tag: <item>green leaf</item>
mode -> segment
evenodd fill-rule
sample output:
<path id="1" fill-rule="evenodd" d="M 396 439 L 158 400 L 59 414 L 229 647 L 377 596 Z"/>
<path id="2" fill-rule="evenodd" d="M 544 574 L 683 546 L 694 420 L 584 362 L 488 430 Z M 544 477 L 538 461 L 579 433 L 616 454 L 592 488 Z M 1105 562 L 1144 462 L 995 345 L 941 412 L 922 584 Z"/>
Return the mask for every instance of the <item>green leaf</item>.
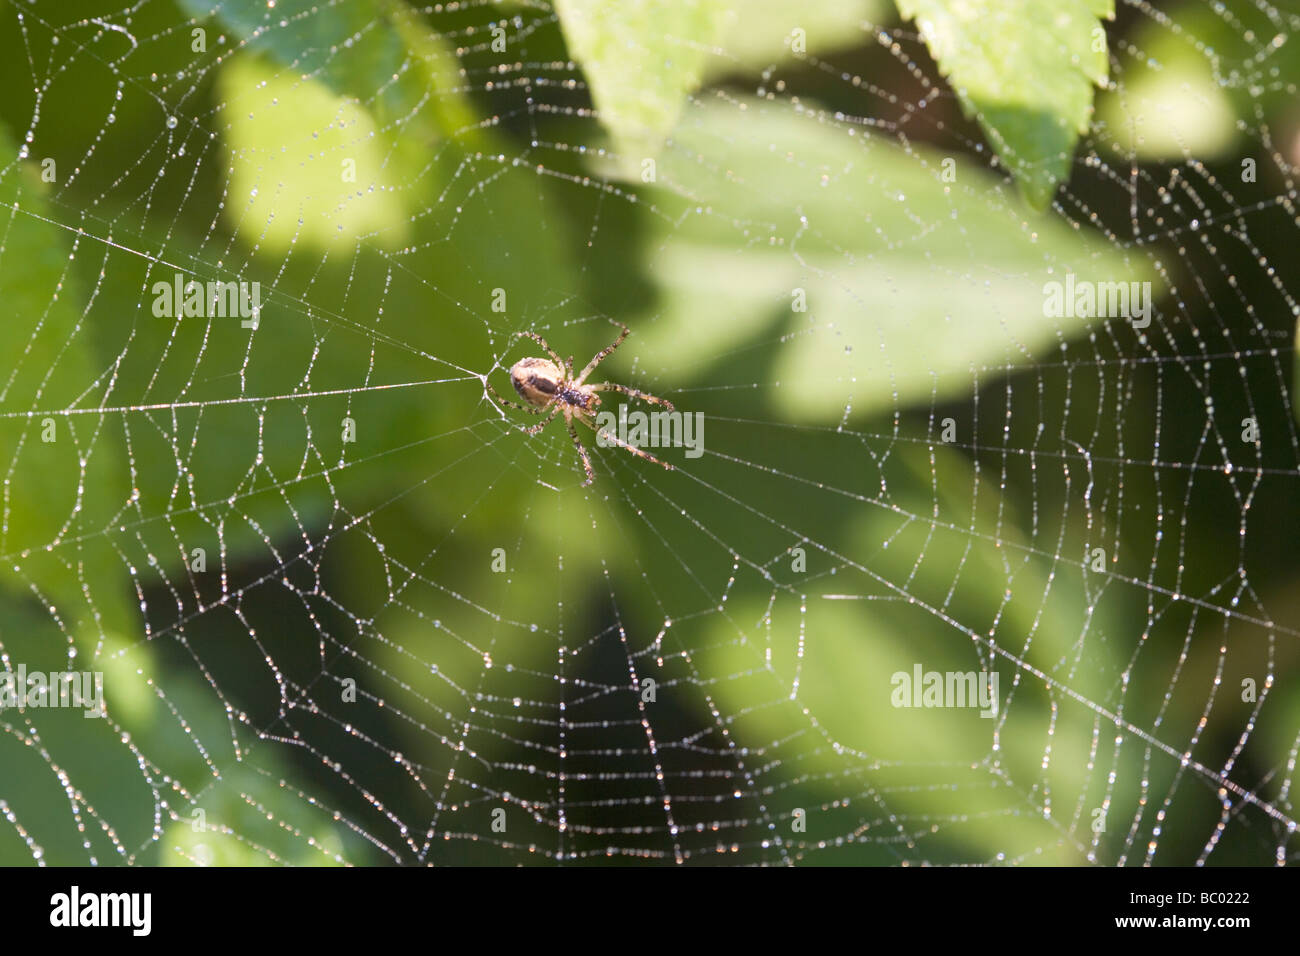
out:
<path id="1" fill-rule="evenodd" d="M 1237 137 L 1234 102 L 1223 85 L 1215 79 L 1216 64 L 1206 56 L 1204 38 L 1214 42 L 1214 49 L 1222 50 L 1218 43 L 1236 35 L 1207 9 L 1200 15 L 1190 9 L 1175 33 L 1166 24 L 1149 21 L 1141 23 L 1128 40 L 1141 53 L 1127 68 L 1123 90 L 1107 90 L 1098 99 L 1097 126 L 1108 129 L 1110 145 L 1143 161 L 1181 160 L 1192 155 L 1204 163 L 1221 159 L 1230 152 Z"/>
<path id="2" fill-rule="evenodd" d="M 1090 282 L 1150 281 L 1152 297 L 1159 292 L 1158 278 L 1144 259 L 1130 258 L 1098 237 L 1053 217 L 1029 219 L 998 179 L 979 164 L 951 165 L 955 182 L 945 183 L 943 154 L 837 126 L 777 103 L 719 102 L 690 111 L 660 163 L 659 181 L 668 187 L 653 199 L 665 216 L 649 247 L 659 250 L 648 271 L 659 281 L 661 297 L 637 325 L 642 361 L 705 376 L 716 386 L 737 362 L 704 368 L 696 357 L 727 356 L 747 343 L 766 348 L 784 332 L 765 377 L 778 383 L 771 413 L 793 421 L 827 422 L 965 394 L 971 387 L 974 368 L 1005 369 L 1036 360 L 1099 320 L 1076 317 L 1046 317 L 1044 286 L 1071 273 Z M 700 158 L 728 155 L 726 176 Z M 808 311 L 792 312 L 792 292 L 803 289 Z"/>
<path id="3" fill-rule="evenodd" d="M 414 132 L 453 134 L 465 144 L 484 145 L 474 113 L 461 90 L 458 61 L 449 47 L 402 0 L 380 0 L 322 5 L 313 0 L 281 0 L 273 5 L 261 0 L 178 0 L 180 7 L 197 20 L 212 18 L 241 39 L 241 51 L 267 55 L 289 69 L 293 75 L 315 79 L 328 85 L 337 95 L 362 100 L 375 115 L 380 128 L 400 119 L 408 136 Z"/>
<path id="4" fill-rule="evenodd" d="M 621 164 L 615 174 L 630 177 L 639 174 L 643 160 L 656 156 L 665 137 L 676 124 L 688 96 L 711 77 L 756 70 L 781 61 L 826 53 L 862 42 L 866 31 L 887 15 L 884 0 L 829 0 L 799 9 L 782 0 L 649 0 L 633 4 L 622 0 L 558 0 L 555 4 L 569 52 L 583 67 L 599 117 L 612 136 Z"/>
<path id="5" fill-rule="evenodd" d="M 1047 207 L 1058 183 L 1067 178 L 1078 136 L 1087 130 L 1092 113 L 1093 85 L 1105 85 L 1108 73 L 1107 44 L 1098 17 L 1114 18 L 1113 0 L 896 0 L 903 17 L 914 19 L 932 55 L 953 87 L 966 114 L 975 117 L 1005 163 L 1013 169 L 1029 202 L 1038 210 Z"/>
<path id="6" fill-rule="evenodd" d="M 1019 529 L 1028 523 L 1010 493 L 978 479 L 963 455 L 948 449 L 897 446 L 884 467 L 881 496 L 853 518 L 849 558 L 824 556 L 839 566 L 837 576 L 810 580 L 807 592 L 773 600 L 752 596 L 709 625 L 698 663 L 712 679 L 735 740 L 764 765 L 784 767 L 786 785 L 773 788 L 773 813 L 843 797 L 845 779 L 858 779 L 867 797 L 844 812 L 915 835 L 926 857 L 965 846 L 957 857 L 1013 858 L 1032 851 L 1037 863 L 1081 863 L 1092 838 L 1090 808 L 1104 805 L 1107 775 L 1092 772 L 1096 713 L 1077 700 L 1108 701 L 1122 666 L 1107 635 L 1123 634 L 1123 599 L 1084 586 L 1085 570 L 1037 552 Z M 983 718 L 979 706 L 905 707 L 896 703 L 894 674 L 912 675 L 919 664 L 923 673 L 997 673 L 997 713 Z M 1137 748 L 1105 757 L 1137 776 L 1142 769 Z M 1020 659 L 988 654 L 986 637 Z M 1089 640 L 1080 640 L 1081 622 L 1087 620 Z M 935 785 L 923 785 L 929 767 Z"/>
<path id="7" fill-rule="evenodd" d="M 706 64 L 706 78 L 737 73 L 756 72 L 774 64 L 810 56 L 823 57 L 838 50 L 863 45 L 894 12 L 887 0 L 823 0 L 810 4 L 793 4 L 786 0 L 733 0 L 727 5 L 721 34 Z"/>
<path id="8" fill-rule="evenodd" d="M 224 142 L 229 151 L 229 192 L 231 199 L 222 209 L 245 242 L 273 254 L 289 252 L 299 241 L 326 248 L 337 242 L 349 250 L 362 237 L 396 248 L 409 238 L 409 216 L 399 195 L 401 169 L 392 169 L 384 136 L 379 136 L 374 119 L 355 101 L 336 95 L 324 84 L 280 71 L 258 58 L 239 55 L 226 64 L 218 73 L 218 89 L 228 127 Z"/>
<path id="9" fill-rule="evenodd" d="M 1239 142 L 1241 128 L 1257 128 L 1262 113 L 1266 125 L 1288 128 L 1293 125 L 1297 82 L 1300 78 L 1300 42 L 1280 27 L 1273 10 L 1240 5 L 1228 10 L 1221 5 L 1181 5 L 1176 30 L 1160 20 L 1140 20 L 1126 36 L 1127 43 L 1139 53 L 1126 64 L 1123 90 L 1111 90 L 1099 97 L 1097 125 L 1108 127 L 1113 145 L 1144 160 L 1182 160 L 1191 156 L 1206 163 L 1226 157 Z"/>
<path id="10" fill-rule="evenodd" d="M 618 0 L 556 0 L 555 6 L 570 53 L 582 64 L 590 86 L 593 103 L 613 139 L 628 174 L 640 166 L 641 160 L 656 155 L 666 133 L 674 126 L 686 96 L 701 83 L 707 48 L 714 43 L 722 27 L 727 6 L 724 0 L 652 0 L 632 4 Z"/>
<path id="11" fill-rule="evenodd" d="M 120 560 L 101 534 L 129 501 L 129 473 L 120 447 L 121 421 L 115 414 L 66 414 L 65 409 L 92 410 L 109 391 L 103 369 L 96 361 L 94 324 L 76 304 L 89 296 L 71 268 L 73 232 L 52 224 L 58 221 L 35 163 L 8 163 L 18 150 L 0 128 L 0 167 L 7 170 L 0 183 L 5 241 L 0 253 L 0 300 L 6 304 L 7 318 L 0 326 L 0 459 L 6 462 L 7 473 L 0 504 L 0 581 L 28 597 L 33 587 L 56 603 L 90 601 L 98 605 L 97 622 L 80 635 L 94 641 L 109 629 L 137 627 L 133 609 L 115 585 L 122 573 Z"/>

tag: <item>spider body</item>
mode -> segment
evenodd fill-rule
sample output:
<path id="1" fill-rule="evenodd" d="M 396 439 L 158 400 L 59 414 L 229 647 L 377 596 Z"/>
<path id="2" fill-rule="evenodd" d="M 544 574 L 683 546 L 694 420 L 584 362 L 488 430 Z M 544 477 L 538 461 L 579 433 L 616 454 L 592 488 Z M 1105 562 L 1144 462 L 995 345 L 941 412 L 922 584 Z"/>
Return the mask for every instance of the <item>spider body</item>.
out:
<path id="1" fill-rule="evenodd" d="M 531 405 L 544 406 L 554 399 L 565 379 L 563 371 L 548 360 L 530 357 L 519 360 L 510 370 L 511 382 L 519 396 Z"/>
<path id="2" fill-rule="evenodd" d="M 641 400 L 673 409 L 672 402 L 616 383 L 585 384 L 586 379 L 602 360 L 614 351 L 629 334 L 629 328 L 616 322 L 623 330 L 613 344 L 596 354 L 579 375 L 574 375 L 572 357 L 566 363 L 539 334 L 521 331 L 516 337 L 527 337 L 541 345 L 551 358 L 525 357 L 510 368 L 511 383 L 525 405 L 506 400 L 485 380 L 488 389 L 503 403 L 532 414 L 546 414 L 542 422 L 524 430 L 529 435 L 537 434 L 559 413 L 563 413 L 567 428 L 580 455 L 586 476 L 583 486 L 591 485 L 595 477 L 589 456 L 574 427 L 575 419 L 598 431 L 591 417 L 593 411 L 601 402 L 599 391 L 616 391 Z M 606 432 L 605 437 L 631 453 L 672 470 L 672 466 Z"/>
<path id="3" fill-rule="evenodd" d="M 543 407 L 555 402 L 561 402 L 579 409 L 589 409 L 599 405 L 600 400 L 590 386 L 576 386 L 566 375 L 566 370 L 545 359 L 531 357 L 522 359 L 511 368 L 510 373 L 512 384 L 519 396 L 531 405 Z"/>

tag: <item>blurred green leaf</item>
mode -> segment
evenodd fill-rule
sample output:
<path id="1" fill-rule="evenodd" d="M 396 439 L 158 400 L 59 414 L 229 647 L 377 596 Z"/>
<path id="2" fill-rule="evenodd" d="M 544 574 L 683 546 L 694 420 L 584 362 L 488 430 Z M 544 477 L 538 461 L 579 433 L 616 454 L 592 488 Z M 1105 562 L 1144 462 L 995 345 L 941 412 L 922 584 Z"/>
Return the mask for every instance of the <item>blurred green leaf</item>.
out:
<path id="1" fill-rule="evenodd" d="M 636 4 L 611 0 L 556 0 L 555 5 L 570 53 L 581 64 L 590 84 L 592 100 L 604 125 L 611 132 L 627 176 L 639 168 L 643 158 L 653 157 L 680 114 L 684 98 L 700 84 L 708 49 L 717 41 L 727 10 L 726 0 L 648 0 Z"/>
<path id="2" fill-rule="evenodd" d="M 168 866 L 341 866 L 347 854 L 364 853 L 364 846 L 346 845 L 341 835 L 345 828 L 319 802 L 287 788 L 281 776 L 287 768 L 275 767 L 275 776 L 244 763 L 222 766 L 222 777 L 194 796 L 193 802 L 177 807 L 179 818 L 166 825 L 154 858 L 147 862 Z"/>
<path id="3" fill-rule="evenodd" d="M 1044 317 L 1044 285 L 1071 272 L 1093 281 L 1150 281 L 1157 295 L 1157 277 L 1144 260 L 1131 259 L 1106 241 L 1051 217 L 1026 219 L 999 189 L 998 180 L 977 164 L 954 165 L 955 183 L 942 181 L 943 154 L 828 124 L 779 104 L 745 101 L 696 107 L 684 118 L 660 164 L 660 180 L 669 187 L 654 198 L 669 213 L 655 239 L 661 299 L 648 310 L 659 318 L 640 323 L 642 359 L 705 375 L 697 357 L 717 357 L 783 332 L 791 338 L 775 354 L 776 413 L 791 421 L 827 421 L 968 392 L 973 368 L 1019 366 L 1058 348 L 1064 339 L 1082 333 L 1094 319 Z M 730 159 L 725 177 L 700 159 L 725 149 Z M 794 289 L 806 295 L 807 313 L 792 312 Z M 692 197 L 690 205 L 673 205 L 675 193 Z"/>
<path id="4" fill-rule="evenodd" d="M 1098 99 L 1097 122 L 1110 130 L 1112 145 L 1144 161 L 1178 159 L 1193 156 L 1208 163 L 1229 154 L 1236 138 L 1234 104 L 1225 89 L 1216 79 L 1213 64 L 1203 49 L 1197 49 L 1197 37 L 1204 29 L 1216 36 L 1221 33 L 1236 39 L 1236 33 L 1218 21 L 1219 29 L 1213 31 L 1201 16 L 1199 23 L 1189 17 L 1176 34 L 1164 24 L 1151 21 L 1140 23 L 1129 40 L 1143 55 L 1133 58 L 1122 89 L 1104 91 Z"/>
<path id="5" fill-rule="evenodd" d="M 98 625 L 81 636 L 93 641 L 106 630 L 137 627 L 134 614 L 115 583 L 121 571 L 118 556 L 99 534 L 120 512 L 129 496 L 128 471 L 117 439 L 122 425 L 118 415 L 68 414 L 67 409 L 93 409 L 108 391 L 93 348 L 92 325 L 74 303 L 86 300 L 71 264 L 73 232 L 51 225 L 57 220 L 35 164 L 21 161 L 8 164 L 0 185 L 0 203 L 5 210 L 5 241 L 0 251 L 0 294 L 9 316 L 0 326 L 0 406 L 7 414 L 0 422 L 0 456 L 9 463 L 0 503 L 3 513 L 0 523 L 0 577 L 29 595 L 31 587 L 55 602 L 91 600 L 99 606 Z M 0 153 L 8 160 L 18 153 L 12 141 L 0 129 Z M 23 571 L 13 569 L 21 556 Z"/>
<path id="6" fill-rule="evenodd" d="M 772 602 L 758 598 L 713 622 L 701 663 L 713 679 L 738 741 L 776 764 L 782 741 L 797 740 L 798 759 L 787 764 L 791 786 L 802 776 L 821 800 L 843 796 L 845 776 L 860 772 L 874 800 L 863 801 L 861 815 L 910 822 L 906 829 L 926 835 L 926 820 L 940 821 L 946 849 L 965 844 L 964 858 L 994 858 L 1058 846 L 1039 863 L 1078 863 L 1092 836 L 1084 809 L 1103 805 L 1105 780 L 1089 770 L 1096 714 L 1030 673 L 1033 668 L 1087 700 L 1108 701 L 1120 668 L 1107 635 L 1118 635 L 1115 605 L 1085 590 L 1081 568 L 1068 569 L 1032 548 L 1021 531 L 1026 516 L 992 483 L 981 484 L 960 452 L 903 445 L 892 450 L 885 491 L 854 518 L 853 565 L 814 585 L 815 592 Z M 895 673 L 913 674 L 918 663 L 924 672 L 997 673 L 998 713 L 984 718 L 978 706 L 895 707 Z M 976 639 L 989 637 L 1028 666 L 988 652 Z M 1064 821 L 1037 808 L 1045 793 Z M 935 786 L 916 785 L 927 767 L 936 770 Z M 1076 829 L 1071 839 L 1062 839 L 1062 825 Z"/>
<path id="7" fill-rule="evenodd" d="M 1113 90 L 1105 96 L 1106 119 L 1116 128 L 1116 138 L 1127 146 L 1118 118 L 1130 123 L 1136 113 L 1143 123 L 1135 132 L 1147 140 L 1136 144 L 1141 158 L 1182 159 L 1189 154 L 1203 161 L 1223 155 L 1226 141 L 1235 141 L 1239 132 L 1225 112 L 1231 110 L 1248 129 L 1258 125 L 1262 109 L 1266 122 L 1284 129 L 1294 126 L 1300 71 L 1300 45 L 1270 6 L 1207 4 L 1184 0 L 1171 8 L 1168 18 L 1139 20 L 1125 38 L 1135 52 L 1126 69 L 1122 96 Z"/>
<path id="8" fill-rule="evenodd" d="M 409 217 L 396 193 L 404 179 L 402 169 L 393 169 L 385 153 L 388 136 L 378 137 L 374 119 L 356 102 L 334 95 L 324 84 L 280 71 L 255 58 L 241 55 L 228 62 L 218 73 L 218 88 L 228 126 L 225 143 L 230 152 L 230 197 L 223 210 L 248 245 L 283 254 L 299 241 L 322 247 L 340 241 L 350 250 L 362 236 L 389 246 L 400 246 L 408 236 Z"/>
<path id="9" fill-rule="evenodd" d="M 862 45 L 871 39 L 872 32 L 895 13 L 888 0 L 821 0 L 806 4 L 792 4 L 787 0 L 732 0 L 726 6 L 720 37 L 706 64 L 706 79 L 725 74 L 759 70 L 778 63 L 807 56 L 824 57 L 838 50 Z"/>
<path id="10" fill-rule="evenodd" d="M 798 8 L 780 0 L 649 0 L 633 3 L 616 0 L 557 0 L 556 7 L 569 51 L 583 67 L 599 117 L 612 136 L 621 165 L 615 174 L 629 178 L 640 174 L 642 162 L 657 155 L 664 138 L 675 125 L 687 97 L 709 77 L 756 69 L 789 59 L 825 53 L 862 42 L 865 30 L 888 15 L 883 0 L 829 0 Z"/>
<path id="11" fill-rule="evenodd" d="M 177 0 L 181 9 L 201 22 L 209 18 L 238 35 L 244 52 L 268 55 L 300 77 L 308 77 L 325 83 L 339 95 L 365 103 L 381 128 L 401 118 L 411 134 L 413 124 L 455 135 L 467 145 L 481 142 L 475 116 L 461 90 L 456 56 L 413 10 L 400 0 L 369 0 L 322 6 L 314 0 L 280 0 L 274 5 L 261 0 Z"/>
<path id="12" fill-rule="evenodd" d="M 1108 73 L 1106 38 L 1098 17 L 1114 18 L 1114 0 L 897 0 L 903 17 L 915 19 L 930 51 L 954 89 L 965 112 L 977 119 L 999 154 L 1015 173 L 1027 200 L 1038 210 L 1049 205 L 1058 183 L 1067 178 L 1078 136 L 1087 130 L 1092 113 L 1093 86 L 1105 84 Z"/>

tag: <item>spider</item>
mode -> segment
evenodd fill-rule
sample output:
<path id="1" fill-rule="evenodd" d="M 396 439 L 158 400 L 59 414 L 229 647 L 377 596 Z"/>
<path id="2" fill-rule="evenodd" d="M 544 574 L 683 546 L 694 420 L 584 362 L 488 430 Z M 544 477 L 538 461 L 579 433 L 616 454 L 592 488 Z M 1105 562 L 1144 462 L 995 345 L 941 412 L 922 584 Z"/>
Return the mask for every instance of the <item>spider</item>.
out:
<path id="1" fill-rule="evenodd" d="M 579 453 L 586 475 L 582 487 L 592 485 L 595 475 L 589 456 L 573 424 L 575 418 L 599 433 L 591 417 L 601 400 L 597 392 L 615 391 L 652 404 L 662 405 L 671 411 L 675 407 L 669 401 L 623 385 L 609 382 L 584 384 L 586 379 L 607 356 L 614 352 L 631 332 L 626 325 L 611 319 L 622 331 L 611 345 L 596 354 L 575 379 L 573 371 L 573 357 L 564 362 L 541 335 L 528 331 L 515 333 L 516 338 L 526 337 L 538 343 L 550 358 L 527 357 L 516 362 L 510 369 L 511 382 L 518 394 L 527 404 L 523 405 L 507 400 L 485 379 L 486 386 L 500 402 L 531 414 L 547 414 L 541 422 L 522 431 L 529 435 L 538 434 L 559 412 L 563 413 L 568 431 Z M 622 440 L 605 429 L 605 439 L 636 455 L 670 470 L 673 466 Z"/>

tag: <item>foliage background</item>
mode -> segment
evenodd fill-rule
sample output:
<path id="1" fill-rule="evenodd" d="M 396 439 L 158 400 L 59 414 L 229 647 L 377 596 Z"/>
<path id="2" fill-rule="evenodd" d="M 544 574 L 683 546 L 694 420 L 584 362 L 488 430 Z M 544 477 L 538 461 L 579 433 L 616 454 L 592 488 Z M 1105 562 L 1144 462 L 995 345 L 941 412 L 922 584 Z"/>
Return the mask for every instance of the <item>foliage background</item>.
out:
<path id="1" fill-rule="evenodd" d="M 7 210 L 0 244 L 3 501 L 0 643 L 5 662 L 56 670 L 87 659 L 106 672 L 111 721 L 52 711 L 0 715 L 0 863 L 492 862 L 707 859 L 872 864 L 906 861 L 1125 862 L 1195 863 L 1223 818 L 1211 863 L 1274 863 L 1281 825 L 1124 729 L 1114 744 L 1095 708 L 1075 707 L 1063 687 L 1218 770 L 1286 814 L 1297 727 L 1296 424 L 1276 352 L 1290 353 L 1296 230 L 1291 146 L 1298 132 L 1295 37 L 1260 66 L 1253 4 L 1220 16 L 1201 3 L 1122 7 L 1106 29 L 1111 49 L 1140 49 L 1098 101 L 1080 156 L 1068 159 L 1102 71 L 1005 72 L 966 84 L 969 32 L 940 63 L 886 4 L 823 2 L 800 12 L 809 53 L 792 52 L 783 4 L 475 5 L 427 12 L 381 0 L 321 4 L 151 0 L 129 11 L 135 46 L 100 22 L 124 11 L 73 1 L 0 7 L 0 199 Z M 581 360 L 611 339 L 608 316 L 634 328 L 607 374 L 706 413 L 708 455 L 670 475 L 599 452 L 601 480 L 583 496 L 563 431 L 524 441 L 484 400 L 480 375 L 510 362 L 510 333 L 532 327 Z M 987 723 L 967 714 L 893 712 L 882 680 L 917 659 L 936 669 L 996 666 L 1015 696 L 993 747 Z M 1041 281 L 1067 272 L 1156 282 L 1166 298 L 1151 335 L 1041 320 Z M 156 321 L 144 288 L 176 271 L 261 282 L 271 297 L 255 337 L 215 323 Z M 1069 45 L 1028 14 L 998 21 L 1008 44 L 1056 59 Z M 661 680 L 651 731 L 670 747 L 652 754 L 628 668 Z M 1190 219 L 1247 226 L 1251 242 L 1191 242 Z M 1275 681 L 1268 708 L 1236 700 L 1242 676 Z M 1261 159 L 1258 186 L 1219 190 L 1250 156 Z M 40 444 L 38 412 L 52 412 L 69 440 Z M 1080 556 L 1100 541 L 1113 569 L 1092 578 Z M 1244 447 L 1235 423 L 1252 414 L 1268 438 Z M 1120 825 L 1092 834 L 1093 807 L 1118 807 Z M 356 158 L 362 186 L 339 189 L 339 159 Z M 1151 235 L 1131 235 L 1130 177 Z M 790 288 L 808 288 L 813 314 L 790 313 Z M 934 440 L 947 416 L 966 437 L 951 448 Z M 489 41 L 499 21 L 513 44 L 504 63 Z M 487 825 L 497 806 L 509 808 L 508 838 Z M 338 702 L 347 677 L 363 690 L 358 707 Z M 191 573 L 185 555 L 202 546 L 211 570 Z M 936 173 L 951 155 L 961 171 L 952 189 Z M 57 183 L 40 182 L 40 158 L 58 159 Z M 492 289 L 509 290 L 507 315 L 490 313 Z M 808 576 L 791 571 L 793 546 L 809 552 Z M 360 423 L 355 447 L 340 441 L 345 415 Z M 488 570 L 495 547 L 509 553 L 508 575 Z M 789 831 L 795 808 L 809 810 L 807 835 Z M 194 23 L 211 38 L 202 56 L 189 46 Z M 1226 459 L 1246 477 L 1206 477 Z M 639 181 L 645 156 L 656 158 L 656 183 Z M 215 829 L 192 830 L 195 806 Z"/>

